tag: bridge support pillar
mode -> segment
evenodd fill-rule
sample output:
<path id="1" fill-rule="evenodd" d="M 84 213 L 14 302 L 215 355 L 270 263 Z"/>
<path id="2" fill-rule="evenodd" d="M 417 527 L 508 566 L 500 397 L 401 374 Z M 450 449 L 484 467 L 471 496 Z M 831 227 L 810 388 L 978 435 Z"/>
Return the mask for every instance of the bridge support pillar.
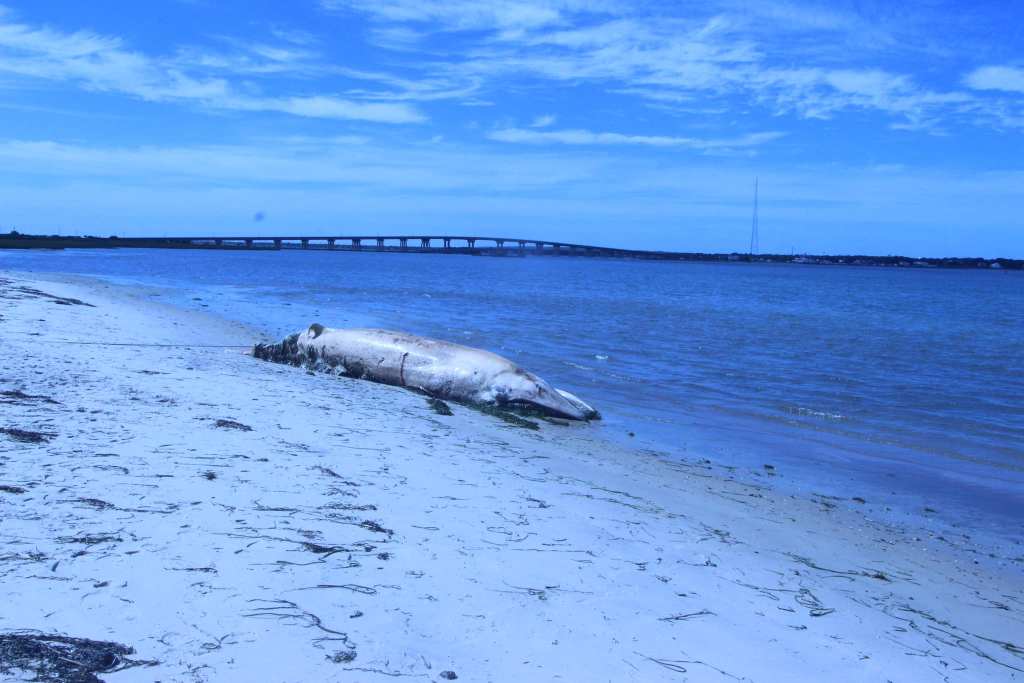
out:
<path id="1" fill-rule="evenodd" d="M 336 244 L 336 240 L 332 238 L 331 238 L 327 240 L 328 250 L 332 250 L 334 249 Z"/>
<path id="2" fill-rule="evenodd" d="M 215 245 L 219 247 L 222 246 L 223 242 L 223 240 L 221 239 L 215 239 L 214 241 Z"/>
<path id="3" fill-rule="evenodd" d="M 475 248 L 476 239 L 467 239 L 467 244 L 470 249 Z"/>
<path id="4" fill-rule="evenodd" d="M 445 249 L 450 249 L 451 247 L 451 242 L 450 238 L 443 238 L 443 245 Z"/>
<path id="5" fill-rule="evenodd" d="M 274 245 L 275 249 L 281 249 L 282 247 L 282 240 L 280 239 L 274 239 Z"/>
<path id="6" fill-rule="evenodd" d="M 376 241 L 378 250 L 379 249 L 383 249 L 384 245 L 384 239 L 382 238 L 377 238 Z"/>
<path id="7" fill-rule="evenodd" d="M 498 248 L 504 248 L 505 241 L 503 240 L 495 240 L 495 243 Z"/>
<path id="8" fill-rule="evenodd" d="M 246 239 L 245 242 L 246 248 L 250 248 L 249 249 L 253 248 L 253 240 L 251 239 Z"/>
<path id="9" fill-rule="evenodd" d="M 403 250 L 407 249 L 407 242 L 408 242 L 407 238 L 403 237 L 399 239 L 400 244 L 400 248 Z"/>
<path id="10" fill-rule="evenodd" d="M 307 249 L 309 245 L 309 240 L 307 239 L 302 239 L 301 242 L 301 246 L 303 249 Z"/>
<path id="11" fill-rule="evenodd" d="M 429 238 L 420 238 L 420 244 L 421 248 L 429 248 L 431 245 L 431 239 Z"/>
<path id="12" fill-rule="evenodd" d="M 352 245 L 353 249 L 361 249 L 361 240 L 357 238 L 353 238 L 352 241 Z"/>

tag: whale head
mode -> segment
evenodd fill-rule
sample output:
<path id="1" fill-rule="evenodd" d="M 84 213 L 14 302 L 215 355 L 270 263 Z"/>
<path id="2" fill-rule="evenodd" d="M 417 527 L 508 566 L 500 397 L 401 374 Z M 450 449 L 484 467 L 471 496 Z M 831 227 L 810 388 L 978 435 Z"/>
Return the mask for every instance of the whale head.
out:
<path id="1" fill-rule="evenodd" d="M 494 400 L 500 405 L 534 411 L 549 416 L 583 421 L 601 418 L 599 412 L 571 393 L 554 388 L 542 379 L 520 368 L 515 368 L 494 378 L 492 385 Z"/>

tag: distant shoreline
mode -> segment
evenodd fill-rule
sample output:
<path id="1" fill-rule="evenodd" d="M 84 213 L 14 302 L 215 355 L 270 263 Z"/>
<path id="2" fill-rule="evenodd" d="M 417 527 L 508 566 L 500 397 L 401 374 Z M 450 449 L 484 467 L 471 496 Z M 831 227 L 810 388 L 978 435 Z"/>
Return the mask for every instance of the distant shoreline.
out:
<path id="1" fill-rule="evenodd" d="M 196 237 L 185 236 L 159 238 L 40 235 L 12 232 L 0 235 L 0 249 L 102 249 L 125 248 L 220 250 L 227 251 L 267 251 L 290 250 L 401 253 L 425 253 L 515 257 L 538 255 L 661 261 L 745 263 L 784 263 L 804 265 L 853 266 L 870 267 L 1024 270 L 1024 259 L 968 257 L 912 257 L 897 255 L 762 254 L 647 251 L 506 238 L 452 236 L 431 238 L 444 241 L 444 247 L 433 247 L 428 239 L 425 246 L 409 246 L 406 241 L 416 241 L 424 238 L 383 236 L 349 237 Z M 493 242 L 495 246 L 476 246 L 476 241 Z M 466 242 L 466 246 L 449 246 L 454 241 Z M 505 248 L 505 242 L 520 244 Z M 400 245 L 385 244 L 400 240 Z M 531 243 L 536 247 L 523 247 Z"/>

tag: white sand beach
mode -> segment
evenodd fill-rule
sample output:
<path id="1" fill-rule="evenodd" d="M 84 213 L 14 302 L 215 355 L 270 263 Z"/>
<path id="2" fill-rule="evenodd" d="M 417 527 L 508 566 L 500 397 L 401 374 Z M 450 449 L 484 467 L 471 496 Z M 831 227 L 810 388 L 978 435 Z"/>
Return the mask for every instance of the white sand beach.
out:
<path id="1" fill-rule="evenodd" d="M 44 279 L 0 273 L 0 502 L 0 634 L 30 631 L 121 643 L 136 651 L 97 675 L 103 681 L 381 681 L 399 679 L 481 681 L 1024 681 L 1024 547 L 972 538 L 972 530 L 880 522 L 884 501 L 789 496 L 772 487 L 785 471 L 742 472 L 686 454 L 627 449 L 601 439 L 599 425 L 543 425 L 535 432 L 458 405 L 451 417 L 435 414 L 423 396 L 395 387 L 320 375 L 253 359 L 247 352 L 259 334 L 239 324 L 171 307 L 126 288 L 69 278 Z M 11 671 L 12 680 L 32 680 L 33 671 Z"/>

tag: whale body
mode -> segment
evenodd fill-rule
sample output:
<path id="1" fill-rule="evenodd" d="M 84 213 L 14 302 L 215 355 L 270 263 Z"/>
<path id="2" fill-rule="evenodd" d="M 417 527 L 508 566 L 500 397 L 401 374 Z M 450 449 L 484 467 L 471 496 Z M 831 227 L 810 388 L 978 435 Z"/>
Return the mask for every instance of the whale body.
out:
<path id="1" fill-rule="evenodd" d="M 252 354 L 258 358 L 334 372 L 348 376 L 415 389 L 436 397 L 462 402 L 538 412 L 545 415 L 576 420 L 600 419 L 598 412 L 573 394 L 552 387 L 547 382 L 497 354 L 449 342 L 381 329 L 351 328 L 334 329 L 315 324 L 303 332 L 289 336 L 278 344 L 256 345 Z"/>

